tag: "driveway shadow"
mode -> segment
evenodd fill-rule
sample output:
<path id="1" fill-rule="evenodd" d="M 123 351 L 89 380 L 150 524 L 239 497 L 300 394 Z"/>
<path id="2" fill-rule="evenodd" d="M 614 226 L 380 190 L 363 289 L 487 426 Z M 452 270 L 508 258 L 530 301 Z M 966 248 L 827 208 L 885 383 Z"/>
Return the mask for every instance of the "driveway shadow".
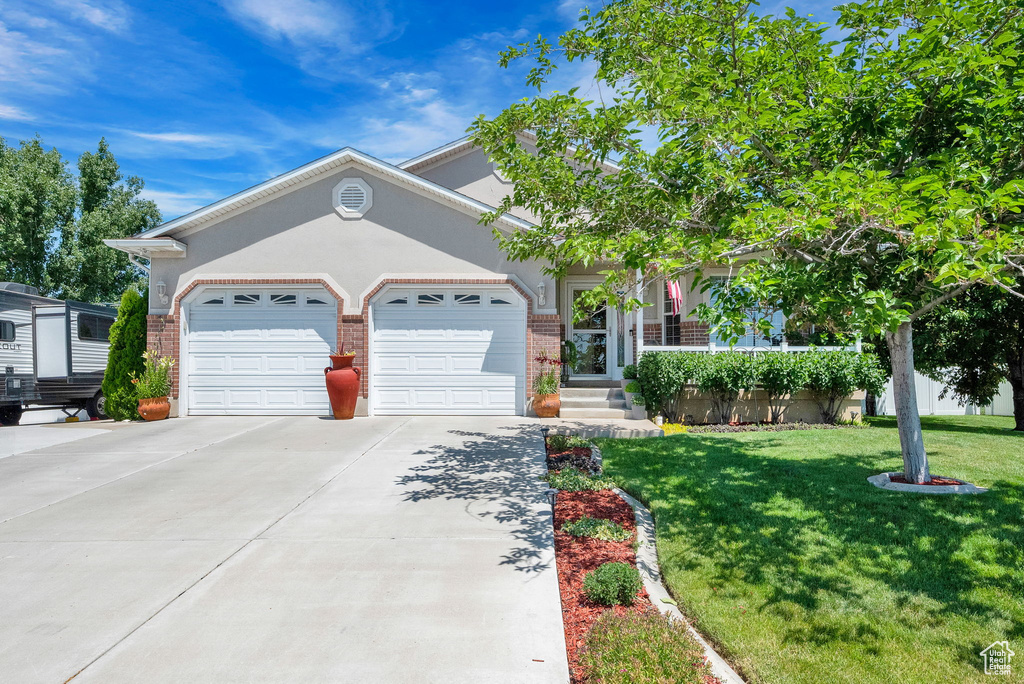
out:
<path id="1" fill-rule="evenodd" d="M 411 502 L 438 499 L 466 501 L 467 511 L 471 505 L 473 515 L 496 522 L 511 536 L 515 545 L 503 558 L 501 565 L 511 565 L 521 572 L 538 573 L 551 567 L 553 556 L 552 513 L 546 497 L 547 485 L 538 479 L 545 471 L 543 442 L 538 425 L 508 425 L 486 432 L 451 430 L 447 433 L 462 439 L 455 445 L 440 444 L 415 452 L 428 457 L 426 461 L 410 469 L 414 474 L 398 477 L 397 485 L 408 488 L 403 499 Z"/>

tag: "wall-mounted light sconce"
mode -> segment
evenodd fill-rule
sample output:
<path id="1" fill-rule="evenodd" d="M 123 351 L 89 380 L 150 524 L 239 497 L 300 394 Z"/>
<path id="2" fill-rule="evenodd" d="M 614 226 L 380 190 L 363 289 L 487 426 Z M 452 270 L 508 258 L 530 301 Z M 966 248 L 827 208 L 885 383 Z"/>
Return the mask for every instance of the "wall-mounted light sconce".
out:
<path id="1" fill-rule="evenodd" d="M 542 306 L 546 305 L 546 283 L 542 281 L 538 284 L 537 288 L 538 296 L 538 305 Z"/>
<path id="2" fill-rule="evenodd" d="M 156 289 L 158 297 L 161 303 L 166 305 L 170 299 L 166 293 L 166 285 L 163 281 L 159 281 L 156 285 Z"/>

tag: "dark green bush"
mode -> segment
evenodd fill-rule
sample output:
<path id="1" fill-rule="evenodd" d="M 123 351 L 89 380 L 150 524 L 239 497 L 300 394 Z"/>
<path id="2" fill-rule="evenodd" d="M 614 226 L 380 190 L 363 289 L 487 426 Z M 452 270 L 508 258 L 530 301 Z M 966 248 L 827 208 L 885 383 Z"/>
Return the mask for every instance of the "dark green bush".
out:
<path id="1" fill-rule="evenodd" d="M 667 617 L 655 612 L 617 614 L 609 609 L 595 623 L 586 637 L 585 645 L 580 655 L 580 663 L 588 681 L 604 684 L 703 684 L 711 674 L 702 648 L 693 638 L 683 624 L 670 621 Z"/>
<path id="2" fill-rule="evenodd" d="M 628 563 L 622 562 L 612 562 L 603 564 L 585 576 L 583 584 L 583 591 L 591 601 L 604 605 L 631 605 L 642 587 L 642 583 L 637 569 Z"/>
<path id="3" fill-rule="evenodd" d="M 573 535 L 593 538 L 605 541 L 626 541 L 632 537 L 632 533 L 613 521 L 607 519 L 585 516 L 577 520 L 564 523 L 561 530 Z"/>
<path id="4" fill-rule="evenodd" d="M 634 380 L 638 378 L 638 374 L 637 367 L 631 364 L 624 367 L 623 372 L 623 378 L 627 380 Z"/>
<path id="5" fill-rule="evenodd" d="M 692 381 L 699 354 L 694 352 L 643 352 L 638 365 L 638 378 L 641 386 L 644 405 L 656 412 L 661 412 L 668 422 L 679 422 L 681 415 L 680 395 L 687 383 Z"/>
<path id="6" fill-rule="evenodd" d="M 108 416 L 116 420 L 140 419 L 137 409 L 138 401 L 131 381 L 133 376 L 142 373 L 144 368 L 143 354 L 146 350 L 148 299 L 148 289 L 140 293 L 136 288 L 131 287 L 122 296 L 116 321 L 111 325 L 109 332 L 110 349 L 101 389 L 106 399 L 105 411 Z"/>
<path id="7" fill-rule="evenodd" d="M 848 351 L 813 351 L 798 355 L 806 373 L 806 388 L 816 400 L 821 418 L 823 423 L 833 424 L 837 421 L 843 400 L 853 392 L 862 389 L 877 395 L 883 392 L 885 378 L 876 356 L 872 355 Z"/>
<path id="8" fill-rule="evenodd" d="M 722 353 L 703 354 L 695 367 L 695 378 L 698 391 L 708 395 L 720 424 L 727 424 L 731 417 L 733 406 L 741 390 L 750 389 L 756 386 L 755 363 L 752 355 L 738 352 L 726 352 Z"/>
<path id="9" fill-rule="evenodd" d="M 781 422 L 785 407 L 784 398 L 793 396 L 807 385 L 806 364 L 801 361 L 800 355 L 782 352 L 766 352 L 757 355 L 754 359 L 754 371 L 759 385 L 768 395 L 771 422 L 776 424 Z"/>

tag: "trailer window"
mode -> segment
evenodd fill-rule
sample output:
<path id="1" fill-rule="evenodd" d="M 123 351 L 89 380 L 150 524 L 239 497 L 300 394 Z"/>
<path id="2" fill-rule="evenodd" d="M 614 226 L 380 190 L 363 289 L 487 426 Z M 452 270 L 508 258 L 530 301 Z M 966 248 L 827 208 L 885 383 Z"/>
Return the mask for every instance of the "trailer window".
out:
<path id="1" fill-rule="evenodd" d="M 0 320 L 0 341 L 14 341 L 16 338 L 16 329 L 15 325 L 12 321 Z"/>
<path id="2" fill-rule="evenodd" d="M 78 319 L 78 336 L 80 340 L 107 341 L 109 337 L 109 328 L 113 321 L 108 318 L 87 314 L 79 314 Z"/>

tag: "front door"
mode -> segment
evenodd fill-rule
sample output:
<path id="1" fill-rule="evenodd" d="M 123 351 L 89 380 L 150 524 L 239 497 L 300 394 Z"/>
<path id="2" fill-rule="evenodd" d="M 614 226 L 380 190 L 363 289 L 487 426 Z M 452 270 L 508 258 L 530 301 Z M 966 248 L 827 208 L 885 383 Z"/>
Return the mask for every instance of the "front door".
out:
<path id="1" fill-rule="evenodd" d="M 612 340 L 613 322 L 607 307 L 603 306 L 587 312 L 586 316 L 578 320 L 573 320 L 574 316 L 570 311 L 567 327 L 571 333 L 569 337 L 575 343 L 578 354 L 578 361 L 572 369 L 572 375 L 576 377 L 593 378 L 611 378 L 610 360 L 611 362 L 610 348 Z M 582 293 L 589 291 L 590 287 L 579 285 L 570 285 L 569 289 L 570 299 L 574 304 Z"/>

